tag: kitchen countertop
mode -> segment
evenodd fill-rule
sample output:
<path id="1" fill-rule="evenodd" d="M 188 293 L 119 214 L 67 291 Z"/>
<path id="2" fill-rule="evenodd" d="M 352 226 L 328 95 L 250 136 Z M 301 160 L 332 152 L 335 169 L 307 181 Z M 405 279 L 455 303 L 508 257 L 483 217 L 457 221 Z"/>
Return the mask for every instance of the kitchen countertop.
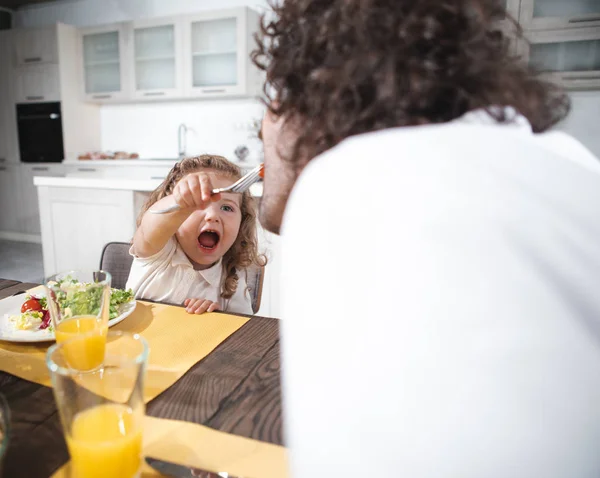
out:
<path id="1" fill-rule="evenodd" d="M 66 160 L 59 164 L 67 165 L 84 166 L 148 166 L 171 167 L 179 161 L 176 157 L 171 159 L 131 159 L 127 160 L 123 159 L 113 160 L 109 159 L 101 160 Z"/>
<path id="2" fill-rule="evenodd" d="M 35 176 L 33 179 L 34 185 L 39 186 L 62 187 L 71 188 L 94 189 L 125 190 L 145 192 L 152 192 L 163 182 L 159 179 L 123 179 L 119 178 L 85 177 L 71 177 Z M 257 183 L 250 188 L 253 196 L 258 197 L 262 197 L 262 183 Z"/>
<path id="3" fill-rule="evenodd" d="M 157 179 L 124 179 L 96 177 L 92 178 L 82 177 L 55 177 L 51 176 L 45 177 L 39 176 L 35 176 L 33 180 L 35 186 L 48 186 L 74 188 L 99 189 L 124 190 L 141 191 L 152 191 L 158 187 L 162 181 Z"/>
<path id="4" fill-rule="evenodd" d="M 166 159 L 142 159 L 137 159 L 123 160 L 125 159 L 113 160 L 108 159 L 104 160 L 65 160 L 61 163 L 52 163 L 55 164 L 60 164 L 72 166 L 114 166 L 118 167 L 129 166 L 146 166 L 167 167 L 171 167 L 180 160 L 176 158 Z M 259 165 L 254 161 L 246 161 L 244 162 L 233 162 L 239 167 L 245 169 L 252 169 Z"/>

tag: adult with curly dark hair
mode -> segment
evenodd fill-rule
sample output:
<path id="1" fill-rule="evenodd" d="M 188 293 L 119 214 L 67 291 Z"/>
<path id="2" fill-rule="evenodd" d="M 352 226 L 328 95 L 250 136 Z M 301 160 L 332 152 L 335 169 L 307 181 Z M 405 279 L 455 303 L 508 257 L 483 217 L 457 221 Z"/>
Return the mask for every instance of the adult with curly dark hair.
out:
<path id="1" fill-rule="evenodd" d="M 269 94 L 263 128 L 266 167 L 261 219 L 266 227 L 278 233 L 282 220 L 283 276 L 282 316 L 285 409 L 294 478 L 342 477 L 583 478 L 600 476 L 600 293 L 600 181 L 598 162 L 577 140 L 549 129 L 567 114 L 570 101 L 560 88 L 545 81 L 514 57 L 500 0 L 283 0 L 275 4 L 272 19 L 264 20 L 255 61 L 266 73 Z"/>

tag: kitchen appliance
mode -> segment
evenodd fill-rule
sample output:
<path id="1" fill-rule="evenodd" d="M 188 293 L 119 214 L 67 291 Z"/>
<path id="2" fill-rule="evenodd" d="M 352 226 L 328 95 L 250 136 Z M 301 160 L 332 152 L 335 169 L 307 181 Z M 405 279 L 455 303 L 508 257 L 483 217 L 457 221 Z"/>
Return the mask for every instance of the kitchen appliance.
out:
<path id="1" fill-rule="evenodd" d="M 16 104 L 20 157 L 22 162 L 32 163 L 55 162 L 61 162 L 64 158 L 61 105 L 59 101 L 42 103 Z"/>

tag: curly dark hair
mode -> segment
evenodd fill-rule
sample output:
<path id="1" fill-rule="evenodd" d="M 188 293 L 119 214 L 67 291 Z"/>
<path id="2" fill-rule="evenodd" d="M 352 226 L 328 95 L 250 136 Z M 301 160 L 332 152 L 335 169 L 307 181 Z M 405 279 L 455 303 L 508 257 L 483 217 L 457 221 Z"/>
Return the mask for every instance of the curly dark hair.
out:
<path id="1" fill-rule="evenodd" d="M 223 256 L 223 269 L 225 273 L 221 287 L 221 297 L 226 298 L 231 298 L 237 289 L 239 278 L 236 271 L 246 269 L 252 266 L 263 267 L 267 264 L 266 255 L 258 253 L 257 220 L 257 209 L 256 202 L 248 190 L 241 194 L 241 223 L 238 235 L 233 245 Z M 242 177 L 242 172 L 239 167 L 221 156 L 204 154 L 196 157 L 187 157 L 178 162 L 171 170 L 164 181 L 151 194 L 141 209 L 137 221 L 138 228 L 146 211 L 159 200 L 171 194 L 177 182 L 190 173 L 201 171 L 211 171 L 230 178 L 234 182 Z"/>
<path id="2" fill-rule="evenodd" d="M 569 99 L 561 88 L 542 79 L 511 52 L 511 39 L 504 28 L 508 23 L 515 31 L 515 41 L 523 35 L 515 21 L 507 16 L 501 0 L 284 0 L 270 4 L 275 15 L 263 15 L 257 40 L 258 48 L 252 54 L 253 62 L 266 73 L 265 93 L 267 106 L 272 113 L 298 119 L 298 139 L 289 160 L 297 160 L 300 156 L 310 159 L 352 135 L 394 127 L 448 122 L 471 110 L 483 108 L 499 122 L 509 122 L 513 119 L 497 106 L 511 106 L 529 120 L 534 132 L 543 132 L 565 117 L 570 107 Z"/>

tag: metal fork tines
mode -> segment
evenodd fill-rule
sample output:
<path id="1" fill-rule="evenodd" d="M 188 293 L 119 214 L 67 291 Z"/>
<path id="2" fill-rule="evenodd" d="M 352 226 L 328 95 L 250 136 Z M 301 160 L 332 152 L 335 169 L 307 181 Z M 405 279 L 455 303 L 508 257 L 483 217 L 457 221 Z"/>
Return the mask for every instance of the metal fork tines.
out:
<path id="1" fill-rule="evenodd" d="M 257 182 L 262 178 L 263 164 L 261 164 L 249 172 L 233 184 L 227 187 L 215 189 L 211 191 L 212 195 L 226 192 L 233 193 L 242 193 L 249 189 L 251 185 Z M 180 205 L 176 204 L 165 209 L 157 210 L 150 209 L 149 212 L 155 214 L 162 214 L 176 211 L 180 209 Z"/>
<path id="2" fill-rule="evenodd" d="M 214 189 L 211 194 L 216 194 L 225 192 L 240 193 L 245 192 L 250 186 L 256 182 L 261 179 L 261 173 L 263 168 L 262 164 L 257 167 L 245 175 L 236 182 L 230 186 L 224 188 Z"/>

